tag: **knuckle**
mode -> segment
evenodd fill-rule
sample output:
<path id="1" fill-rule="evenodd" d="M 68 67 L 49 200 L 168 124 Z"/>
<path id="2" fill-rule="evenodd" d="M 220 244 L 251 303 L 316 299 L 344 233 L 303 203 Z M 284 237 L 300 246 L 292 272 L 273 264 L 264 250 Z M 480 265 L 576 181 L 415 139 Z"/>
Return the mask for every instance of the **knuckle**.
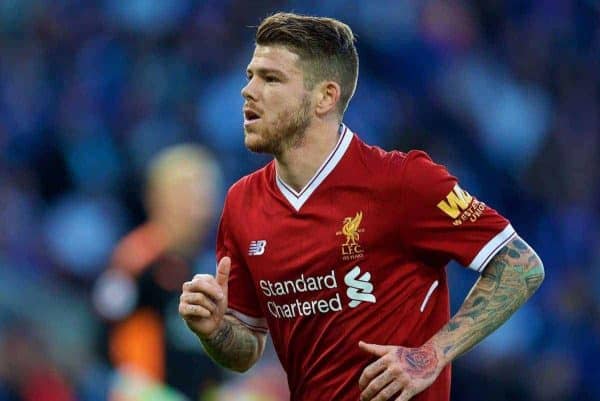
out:
<path id="1" fill-rule="evenodd" d="M 396 378 L 404 378 L 405 375 L 403 370 L 400 364 L 395 363 L 390 366 L 389 365 L 389 370 L 393 375 Z"/>
<path id="2" fill-rule="evenodd" d="M 212 278 L 213 277 L 207 274 L 197 274 L 194 278 L 195 281 L 203 283 L 210 282 Z"/>
<path id="3" fill-rule="evenodd" d="M 365 399 L 370 400 L 376 393 L 375 389 L 373 385 L 374 384 L 370 384 L 363 392 Z"/>
<path id="4" fill-rule="evenodd" d="M 180 304 L 179 308 L 179 312 L 181 316 L 185 318 L 189 317 L 189 313 L 188 309 L 187 309 L 185 304 Z"/>
<path id="5" fill-rule="evenodd" d="M 393 364 L 396 361 L 396 357 L 393 355 L 389 353 L 387 354 L 385 354 L 382 358 L 383 362 L 387 365 Z"/>

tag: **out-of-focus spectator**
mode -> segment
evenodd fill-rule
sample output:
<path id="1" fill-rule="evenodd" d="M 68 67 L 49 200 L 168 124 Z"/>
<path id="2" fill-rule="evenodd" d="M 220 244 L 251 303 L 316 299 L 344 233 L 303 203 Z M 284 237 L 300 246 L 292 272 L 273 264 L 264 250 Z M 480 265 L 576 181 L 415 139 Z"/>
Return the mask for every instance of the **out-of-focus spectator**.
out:
<path id="1" fill-rule="evenodd" d="M 213 226 L 222 177 L 218 165 L 208 150 L 196 145 L 185 144 L 167 148 L 152 160 L 148 170 L 145 198 L 148 220 L 124 237 L 117 246 L 107 271 L 99 277 L 95 290 L 94 302 L 99 314 L 109 322 L 108 337 L 108 353 L 111 361 L 122 374 L 131 375 L 132 388 L 143 387 L 141 383 L 154 381 L 167 384 L 196 400 L 202 389 L 221 380 L 221 370 L 210 362 L 207 356 L 193 350 L 181 349 L 179 341 L 169 329 L 168 321 L 177 310 L 172 310 L 174 299 L 178 299 L 182 284 L 196 272 L 195 264 Z"/>

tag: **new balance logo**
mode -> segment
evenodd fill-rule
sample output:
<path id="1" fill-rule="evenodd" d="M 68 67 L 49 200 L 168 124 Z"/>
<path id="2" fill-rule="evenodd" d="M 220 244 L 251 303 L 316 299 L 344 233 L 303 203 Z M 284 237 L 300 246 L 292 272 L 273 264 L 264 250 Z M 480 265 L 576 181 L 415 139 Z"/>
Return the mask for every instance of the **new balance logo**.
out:
<path id="1" fill-rule="evenodd" d="M 346 294 L 351 300 L 349 305 L 353 309 L 363 302 L 368 302 L 375 303 L 376 299 L 372 292 L 374 287 L 370 282 L 371 277 L 369 272 L 365 272 L 361 277 L 361 271 L 359 266 L 356 266 L 348 272 L 344 278 L 344 282 L 348 287 Z"/>
<path id="2" fill-rule="evenodd" d="M 248 255 L 252 256 L 256 256 L 264 254 L 267 243 L 267 241 L 265 240 L 258 240 L 256 241 L 251 241 L 250 244 L 249 248 Z"/>

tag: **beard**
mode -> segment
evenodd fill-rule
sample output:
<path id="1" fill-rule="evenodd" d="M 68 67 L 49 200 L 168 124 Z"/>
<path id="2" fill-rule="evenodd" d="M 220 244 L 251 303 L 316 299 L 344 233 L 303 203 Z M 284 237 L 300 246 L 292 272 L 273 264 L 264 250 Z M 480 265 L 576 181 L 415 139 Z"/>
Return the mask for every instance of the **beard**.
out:
<path id="1" fill-rule="evenodd" d="M 245 144 L 250 151 L 258 153 L 266 153 L 274 155 L 276 157 L 280 155 L 285 151 L 300 144 L 311 121 L 311 104 L 309 95 L 305 95 L 302 99 L 297 109 L 293 110 L 285 110 L 278 113 L 275 120 L 275 124 L 265 126 L 255 131 L 246 131 Z"/>

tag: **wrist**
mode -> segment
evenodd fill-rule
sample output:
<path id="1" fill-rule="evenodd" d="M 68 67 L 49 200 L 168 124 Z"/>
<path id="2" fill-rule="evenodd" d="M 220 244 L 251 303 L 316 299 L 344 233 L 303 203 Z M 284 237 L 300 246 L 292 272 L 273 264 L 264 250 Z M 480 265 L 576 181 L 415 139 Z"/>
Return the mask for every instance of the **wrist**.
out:
<path id="1" fill-rule="evenodd" d="M 453 360 L 447 356 L 444 352 L 443 346 L 439 344 L 432 338 L 423 345 L 423 347 L 427 347 L 434 350 L 438 362 L 438 366 L 440 370 L 441 370 Z"/>
<path id="2" fill-rule="evenodd" d="M 218 326 L 211 332 L 205 335 L 199 335 L 200 339 L 204 341 L 211 342 L 220 341 L 221 338 L 228 337 L 229 333 L 232 329 L 231 325 L 227 321 L 226 319 L 222 319 Z"/>

